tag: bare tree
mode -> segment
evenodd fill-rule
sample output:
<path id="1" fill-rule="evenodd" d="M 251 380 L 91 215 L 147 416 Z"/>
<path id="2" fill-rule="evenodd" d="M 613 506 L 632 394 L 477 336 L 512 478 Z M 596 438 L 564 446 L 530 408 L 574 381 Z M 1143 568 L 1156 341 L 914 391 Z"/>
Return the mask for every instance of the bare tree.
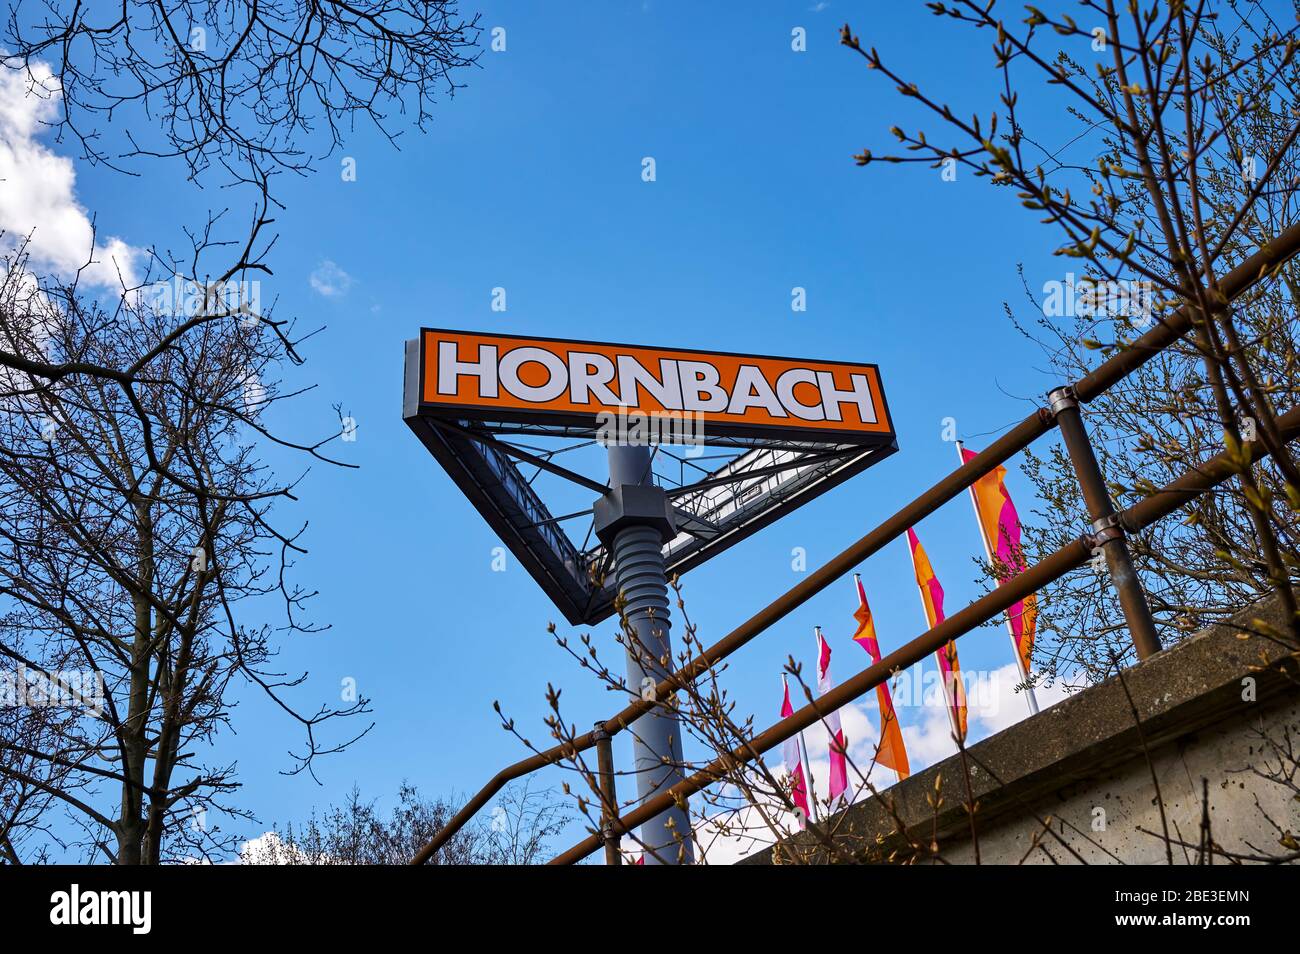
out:
<path id="1" fill-rule="evenodd" d="M 0 858 L 0 864 L 44 863 L 53 859 L 55 851 L 67 847 L 55 827 L 57 793 L 62 791 L 79 798 L 78 784 L 86 780 L 71 778 L 73 769 L 61 759 L 47 757 L 63 750 L 66 730 L 79 717 L 75 709 L 51 705 L 44 697 L 36 707 L 27 705 L 28 681 L 26 672 L 8 671 L 0 679 Z M 6 636 L 5 643 L 12 645 L 13 636 Z"/>
<path id="2" fill-rule="evenodd" d="M 1211 598 L 1187 598 L 1188 590 L 1210 579 L 1232 577 L 1250 593 L 1272 592 L 1289 610 L 1286 639 L 1300 639 L 1295 596 L 1295 508 L 1300 507 L 1300 468 L 1276 429 L 1277 408 L 1294 394 L 1295 340 L 1288 302 L 1291 270 L 1271 277 L 1262 292 L 1230 305 L 1221 288 L 1222 276 L 1293 221 L 1300 114 L 1295 99 L 1299 41 L 1294 23 L 1281 25 L 1257 2 L 1120 5 L 1088 0 L 1082 24 L 1066 14 L 1049 15 L 1029 5 L 1022 23 L 1004 21 L 993 6 L 961 0 L 926 4 L 942 19 L 994 37 L 994 65 L 1002 80 L 1001 106 L 988 119 L 959 117 L 940 94 L 911 81 L 845 27 L 841 40 L 937 121 L 947 142 L 932 131 L 892 129 L 904 152 L 879 155 L 864 149 L 858 163 L 924 163 L 985 177 L 1059 231 L 1064 242 L 1054 250 L 1079 276 L 1089 307 L 1066 322 L 1047 322 L 1059 339 L 1052 367 L 1074 379 L 1100 358 L 1131 348 L 1139 332 L 1185 307 L 1191 319 L 1191 336 L 1106 399 L 1089 423 L 1102 428 L 1111 492 L 1128 504 L 1150 493 L 1165 470 L 1194 463 L 1209 446 L 1225 446 L 1242 461 L 1231 499 L 1220 495 L 1208 504 L 1220 535 L 1245 531 L 1252 557 L 1240 561 L 1242 537 L 1227 551 L 1207 532 L 1218 566 L 1179 564 L 1179 548 L 1161 549 L 1180 530 L 1149 533 L 1140 549 L 1146 567 L 1182 581 L 1156 601 L 1165 618 L 1186 631 L 1196 629 Z M 1116 633 L 1117 612 L 1098 581 L 1065 585 L 1074 598 L 1059 603 L 1056 621 L 1074 631 Z M 1063 460 L 1058 456 L 1047 470 L 1036 473 L 1054 516 L 1042 546 L 1054 547 L 1079 500 L 1061 481 Z M 1022 99 L 1039 90 L 1034 116 L 1056 105 L 1084 124 L 1076 140 L 1055 148 L 1026 119 Z M 1074 641 L 1084 669 L 1096 676 L 1117 647 L 1104 641 L 1097 653 Z M 1267 463 L 1251 465 L 1242 445 L 1258 441 L 1271 456 Z"/>
<path id="3" fill-rule="evenodd" d="M 423 126 L 438 95 L 455 93 L 454 75 L 476 60 L 477 25 L 459 17 L 455 3 L 212 3 L 127 3 L 110 10 L 57 2 L 10 10 L 0 67 L 21 72 L 31 94 L 58 99 L 57 136 L 80 144 L 84 158 L 134 175 L 141 160 L 179 160 L 196 182 L 212 171 L 252 200 L 246 223 L 221 210 L 186 232 L 192 251 L 184 260 L 151 249 L 143 276 L 120 275 L 117 289 L 90 297 L 72 275 L 37 274 L 22 239 L 0 249 L 0 658 L 22 676 L 25 705 L 0 719 L 0 855 L 15 863 L 70 846 L 122 864 L 227 855 L 237 842 L 218 817 L 247 815 L 230 800 L 239 783 L 232 766 L 206 764 L 204 749 L 233 719 L 227 691 L 238 680 L 260 688 L 305 732 L 290 771 L 309 771 L 316 756 L 338 750 L 357 734 L 324 740 L 324 724 L 367 711 L 366 700 L 302 710 L 294 697 L 304 677 L 277 672 L 273 660 L 285 638 L 320 630 L 304 610 L 312 592 L 293 581 L 305 527 L 279 527 L 273 507 L 294 500 L 301 475 L 278 476 L 262 460 L 269 446 L 335 465 L 324 446 L 341 432 L 328 426 L 307 440 L 291 439 L 266 427 L 268 409 L 311 388 L 281 383 L 282 369 L 299 364 L 305 332 L 260 305 L 260 282 L 271 275 L 273 176 L 282 171 L 307 172 L 314 158 L 330 155 L 358 118 L 372 121 L 392 140 L 396 114 Z M 51 822 L 51 806 L 63 807 L 77 837 Z M 34 694 L 61 704 L 29 704 Z"/>
<path id="4" fill-rule="evenodd" d="M 359 789 L 353 788 L 344 804 L 330 806 L 318 817 L 314 812 L 308 821 L 296 828 L 290 824 L 244 846 L 242 861 L 253 864 L 332 865 L 405 865 L 416 851 L 446 825 L 459 806 L 445 798 L 429 800 L 407 782 L 399 788 L 397 804 L 386 818 L 376 807 L 376 802 L 363 800 Z M 449 840 L 434 862 L 440 865 L 529 865 L 544 859 L 551 838 L 560 832 L 568 820 L 566 810 L 546 792 L 530 789 L 526 783 L 510 786 L 502 793 L 490 822 L 481 822 L 464 829 Z"/>
<path id="5" fill-rule="evenodd" d="M 1227 263 L 1239 261 L 1297 220 L 1297 150 L 1294 133 L 1300 64 L 1291 52 L 1292 30 L 1282 31 L 1261 6 L 1233 4 L 1237 17 L 1206 21 L 1200 42 L 1209 77 L 1223 77 L 1205 92 L 1219 110 L 1255 97 L 1257 107 L 1221 130 L 1222 144 L 1205 149 L 1197 180 L 1207 228 L 1218 229 Z M 1247 485 L 1233 481 L 1200 498 L 1183 521 L 1160 522 L 1129 541 L 1165 645 L 1227 617 L 1276 590 L 1266 550 L 1259 545 Z M 1205 459 L 1222 449 L 1225 434 L 1198 340 L 1176 342 L 1091 403 L 1088 426 L 1115 495 L 1126 504 L 1181 474 L 1190 462 Z M 1084 274 L 1071 287 L 1025 288 L 1035 316 L 1016 325 L 1042 347 L 1048 371 L 1061 380 L 1077 379 L 1089 371 L 1097 356 L 1112 353 L 1153 321 L 1157 294 L 1136 279 L 1120 284 Z M 1088 680 L 1104 676 L 1130 655 L 1124 621 L 1104 576 L 1082 571 L 1053 585 L 1042 602 L 1044 631 L 1040 663 L 1045 672 L 1078 670 Z M 1300 402 L 1297 374 L 1296 263 L 1281 264 L 1273 280 L 1256 286 L 1233 302 L 1231 317 L 1240 348 L 1227 350 L 1246 363 L 1271 405 L 1286 410 Z M 1058 446 L 1043 453 L 1026 452 L 1026 472 L 1037 490 L 1039 523 L 1025 534 L 1033 552 L 1048 553 L 1077 530 L 1077 514 L 1085 512 L 1069 462 Z M 1295 580 L 1297 541 L 1285 467 L 1269 459 L 1254 470 L 1287 575 Z M 1073 57 L 1061 59 L 1096 98 L 1106 93 Z M 1259 430 L 1250 408 L 1242 406 L 1236 423 L 1246 441 Z M 1133 207 L 1153 216 L 1136 180 L 1127 187 Z M 1061 155 L 1048 168 L 1077 165 L 1077 157 Z M 1267 188 L 1258 188 L 1265 168 L 1273 171 Z M 1118 152 L 1112 136 L 1103 143 L 1109 155 Z M 1062 308 L 1062 295 L 1072 296 L 1075 308 Z"/>
<path id="6" fill-rule="evenodd" d="M 119 168 L 133 158 L 176 157 L 183 161 L 194 178 L 216 164 L 236 181 L 262 179 L 279 169 L 302 172 L 335 148 L 360 119 L 371 123 L 392 140 L 397 136 L 389 112 L 396 111 L 422 129 L 438 96 L 455 94 L 457 73 L 477 60 L 478 18 L 462 19 L 456 2 L 405 0 L 227 2 L 223 0 L 131 0 L 109 7 L 51 0 L 35 11 L 14 5 L 5 30 L 3 64 L 61 92 L 62 116 L 55 128 L 81 145 L 85 159 Z M 127 124 L 126 145 L 119 151 L 104 143 L 102 125 L 110 120 Z M 324 150 L 306 145 L 323 128 L 327 140 Z M 50 64 L 52 81 L 33 68 L 38 61 Z"/>
<path id="7" fill-rule="evenodd" d="M 487 863 L 505 865 L 530 865 L 542 863 L 548 859 L 552 840 L 570 823 L 571 815 L 566 805 L 556 799 L 551 791 L 534 787 L 529 778 L 507 786 L 500 795 L 489 819 L 486 839 L 488 846 L 486 854 Z M 405 856 L 404 861 L 409 861 L 413 851 Z"/>
<path id="8" fill-rule="evenodd" d="M 201 750 L 231 718 L 226 690 L 236 678 L 260 687 L 304 727 L 306 747 L 295 755 L 294 771 L 309 768 L 315 756 L 341 747 L 318 738 L 324 722 L 366 711 L 365 701 L 300 714 L 289 698 L 302 677 L 287 678 L 271 666 L 279 640 L 318 629 L 303 616 L 310 593 L 291 581 L 301 528 L 283 531 L 272 524 L 272 503 L 292 497 L 296 479 L 278 482 L 257 455 L 265 441 L 294 446 L 322 460 L 321 443 L 293 445 L 272 435 L 262 423 L 269 408 L 282 399 L 277 369 L 295 353 L 290 329 L 236 313 L 196 325 L 178 339 L 173 332 L 190 321 L 185 308 L 137 292 L 109 311 L 71 285 L 36 283 L 21 260 L 8 262 L 0 288 L 0 339 L 13 355 L 43 355 L 57 365 L 131 370 L 126 382 L 73 372 L 56 381 L 10 374 L 0 428 L 0 594 L 7 602 L 3 656 L 49 684 L 71 669 L 98 690 L 96 705 L 81 697 L 80 718 L 65 721 L 54 749 L 1 741 L 6 750 L 62 769 L 62 782 L 47 789 L 87 829 L 89 846 L 120 863 L 158 862 L 167 858 L 222 855 L 235 839 L 216 822 L 218 813 L 240 814 L 224 800 L 238 787 L 232 767 L 204 765 Z M 18 785 L 35 786 L 41 778 L 10 762 L 3 770 Z"/>

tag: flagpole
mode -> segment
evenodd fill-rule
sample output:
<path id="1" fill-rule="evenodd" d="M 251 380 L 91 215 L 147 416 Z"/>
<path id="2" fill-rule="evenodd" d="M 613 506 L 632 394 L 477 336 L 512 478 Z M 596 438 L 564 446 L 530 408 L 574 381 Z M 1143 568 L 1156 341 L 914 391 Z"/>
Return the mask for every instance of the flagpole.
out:
<path id="1" fill-rule="evenodd" d="M 860 583 L 860 574 L 855 572 L 853 576 L 855 587 L 855 594 L 861 603 L 865 598 L 858 590 Z M 889 687 L 891 694 L 891 715 L 897 727 L 901 737 L 901 724 L 898 719 L 896 709 L 892 704 L 892 691 L 893 687 Z M 880 742 L 882 746 L 886 729 L 884 712 L 881 716 Z M 901 773 L 898 769 L 894 768 L 896 783 L 901 782 L 902 778 Z M 878 759 L 880 746 L 877 745 L 877 758 L 873 759 L 873 764 L 879 764 Z M 877 649 L 879 652 L 879 635 L 876 634 Z M 872 656 L 873 663 L 876 662 L 876 657 Z"/>
<path id="2" fill-rule="evenodd" d="M 812 821 L 819 820 L 810 764 L 807 753 L 806 743 L 803 730 L 799 730 L 797 737 L 801 762 L 804 771 L 806 791 L 809 801 L 809 805 L 813 815 Z M 781 674 L 784 687 L 788 695 L 788 685 L 785 672 L 783 670 Z"/>
<path id="3" fill-rule="evenodd" d="M 1026 688 L 1026 697 L 1031 715 L 1038 715 L 1039 707 L 1032 684 L 1018 645 L 1008 610 L 1003 614 L 1012 646 L 1017 669 Z M 968 489 L 980 537 L 990 566 L 996 574 L 996 568 L 990 543 L 987 538 L 979 510 L 974 483 Z M 962 441 L 955 442 L 960 462 L 964 463 Z"/>
<path id="4" fill-rule="evenodd" d="M 814 658 L 814 672 L 820 684 L 820 642 L 817 643 L 817 651 Z M 801 743 L 806 760 L 807 756 L 806 745 L 801 731 Z M 833 810 L 829 803 L 829 767 L 828 769 L 828 814 Z M 804 769 L 811 780 L 812 775 L 810 765 Z M 829 762 L 831 744 L 833 746 L 833 740 L 828 747 L 828 760 Z M 815 639 L 818 628 L 814 627 L 815 633 Z M 818 685 L 818 695 L 820 695 L 820 685 Z M 813 803 L 816 804 L 815 798 Z"/>
<path id="5" fill-rule="evenodd" d="M 835 806 L 831 800 L 829 791 L 831 772 L 833 772 L 833 765 L 836 745 L 840 742 L 829 732 L 829 726 L 823 717 L 823 726 L 827 729 L 828 743 L 828 812 L 832 812 Z M 814 626 L 814 633 L 817 644 L 817 653 L 815 665 L 818 679 L 818 693 L 819 699 L 821 692 L 821 651 L 825 638 L 820 626 Z M 842 792 L 839 797 L 839 804 L 841 808 L 845 807 L 844 796 Z M 845 760 L 846 782 L 847 784 L 847 751 L 841 753 Z M 844 741 L 847 749 L 847 737 L 843 731 L 843 727 L 841 722 L 840 727 L 840 734 L 844 736 Z M 830 645 L 826 643 L 828 650 Z"/>
<path id="6" fill-rule="evenodd" d="M 801 758 L 803 765 L 810 804 L 813 814 L 813 821 L 819 821 L 818 805 L 813 786 L 811 769 L 803 731 L 799 730 L 798 737 Z"/>

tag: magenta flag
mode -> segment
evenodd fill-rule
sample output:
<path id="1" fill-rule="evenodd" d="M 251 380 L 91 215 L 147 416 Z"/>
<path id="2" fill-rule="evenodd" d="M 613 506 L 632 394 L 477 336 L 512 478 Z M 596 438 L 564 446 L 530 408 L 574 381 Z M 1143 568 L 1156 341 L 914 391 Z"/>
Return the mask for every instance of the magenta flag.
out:
<path id="1" fill-rule="evenodd" d="M 846 803 L 847 777 L 846 741 L 838 710 L 822 716 L 829 735 L 829 756 L 830 762 L 829 795 L 831 811 Z M 817 664 L 819 696 L 824 696 L 832 690 L 834 685 L 830 675 L 831 650 L 819 627 L 815 629 L 818 649 Z"/>
<path id="2" fill-rule="evenodd" d="M 785 769 L 792 779 L 792 800 L 798 811 L 800 830 L 805 829 L 809 812 L 809 805 L 798 736 L 797 734 L 783 743 L 783 758 Z M 784 696 L 780 714 L 783 719 L 793 715 L 793 711 L 786 677 L 782 675 Z"/>

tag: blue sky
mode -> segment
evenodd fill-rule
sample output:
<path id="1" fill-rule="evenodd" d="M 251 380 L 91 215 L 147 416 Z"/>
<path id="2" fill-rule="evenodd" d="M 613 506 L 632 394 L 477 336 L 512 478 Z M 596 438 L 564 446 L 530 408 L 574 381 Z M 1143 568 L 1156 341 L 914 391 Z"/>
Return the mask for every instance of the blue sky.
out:
<path id="1" fill-rule="evenodd" d="M 892 124 L 913 126 L 915 109 L 837 40 L 842 22 L 962 113 L 989 112 L 1001 87 L 988 50 L 992 38 L 929 16 L 921 4 L 771 3 L 736 9 L 654 0 L 644 3 L 482 4 L 484 27 L 505 27 L 507 50 L 485 53 L 454 100 L 441 103 L 426 134 L 407 129 L 398 149 L 362 128 L 312 176 L 280 180 L 279 239 L 262 297 L 278 296 L 278 314 L 325 326 L 289 380 L 319 386 L 278 414 L 282 430 L 316 437 L 336 427 L 335 402 L 358 420 L 358 440 L 335 447 L 358 471 L 316 466 L 281 519 L 310 521 L 301 579 L 320 590 L 314 612 L 333 629 L 287 647 L 283 666 L 312 673 L 300 702 L 335 701 L 346 677 L 373 699 L 375 730 L 348 752 L 318 764 L 319 780 L 282 776 L 298 729 L 250 691 L 213 759 L 237 759 L 245 786 L 238 800 L 260 816 L 250 835 L 341 798 L 355 783 L 369 796 L 390 796 L 406 778 L 428 794 L 468 794 L 524 752 L 491 711 L 494 698 L 541 744 L 547 681 L 564 688 L 565 715 L 582 729 L 620 706 L 557 649 L 545 626 L 561 619 L 521 567 L 492 572 L 493 534 L 400 420 L 402 345 L 422 325 L 879 363 L 899 436 L 900 453 L 686 576 L 686 603 L 704 641 L 712 642 L 799 580 L 791 550 L 802 547 L 815 568 L 956 465 L 955 448 L 940 438 L 944 417 L 976 448 L 1025 415 L 1054 380 L 1038 370 L 1040 355 L 1004 318 L 1002 301 L 1023 302 L 1018 264 L 1034 288 L 1066 271 L 1050 254 L 1057 237 L 1012 198 L 963 172 L 951 183 L 926 166 L 856 168 L 850 156 L 867 146 L 884 151 Z M 213 206 L 244 210 L 239 193 L 194 190 L 175 170 L 152 164 L 135 180 L 77 164 L 76 197 L 107 233 L 134 245 L 183 245 L 178 223 Z M 814 623 L 826 628 L 839 681 L 867 662 L 851 639 L 855 602 L 848 579 L 797 611 L 731 661 L 725 681 L 741 707 L 767 725 L 780 705 L 778 672 L 789 653 L 812 663 Z M 917 528 L 955 611 L 979 594 L 979 542 L 968 499 L 960 497 Z M 886 652 L 925 629 L 904 541 L 900 539 L 861 567 Z M 1005 632 L 988 628 L 959 644 L 964 669 L 994 671 L 1012 662 Z M 1024 516 L 1034 508 L 1029 486 L 1013 465 L 1008 485 Z M 807 288 L 808 311 L 791 312 L 791 287 Z M 903 723 L 922 733 L 926 712 L 903 708 Z M 356 182 L 341 181 L 340 157 L 356 158 Z M 791 51 L 791 29 L 807 28 L 807 52 Z M 490 310 L 492 288 L 507 289 L 507 312 Z M 333 262 L 334 295 L 312 287 Z M 603 624 L 597 640 L 614 659 L 613 626 Z M 1022 715 L 1019 699 L 981 731 Z M 655 157 L 658 181 L 641 181 L 644 156 Z"/>

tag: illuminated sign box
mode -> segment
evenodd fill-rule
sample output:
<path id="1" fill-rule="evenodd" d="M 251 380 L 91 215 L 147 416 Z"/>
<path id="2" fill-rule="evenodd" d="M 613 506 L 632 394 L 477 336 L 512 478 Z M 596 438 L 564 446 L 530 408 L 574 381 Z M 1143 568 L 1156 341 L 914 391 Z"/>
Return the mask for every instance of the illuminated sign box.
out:
<path id="1" fill-rule="evenodd" d="M 422 331 L 420 403 L 433 414 L 443 410 L 453 416 L 525 423 L 546 421 L 575 426 L 594 425 L 600 414 L 636 413 L 669 418 L 690 415 L 701 421 L 706 437 L 797 437 L 838 442 L 883 443 L 894 435 L 875 365 L 833 362 L 435 330 Z"/>
<path id="2" fill-rule="evenodd" d="M 571 623 L 594 622 L 611 614 L 613 595 L 602 582 L 608 556 L 599 545 L 584 550 L 570 540 L 515 461 L 560 474 L 600 496 L 608 482 L 577 474 L 508 441 L 510 435 L 600 439 L 621 421 L 650 420 L 667 424 L 649 432 L 690 434 L 689 442 L 738 450 L 740 455 L 691 484 L 666 489 L 681 532 L 663 548 L 670 573 L 687 571 L 898 449 L 879 373 L 875 365 L 445 330 L 423 329 L 407 346 L 403 418 Z"/>

